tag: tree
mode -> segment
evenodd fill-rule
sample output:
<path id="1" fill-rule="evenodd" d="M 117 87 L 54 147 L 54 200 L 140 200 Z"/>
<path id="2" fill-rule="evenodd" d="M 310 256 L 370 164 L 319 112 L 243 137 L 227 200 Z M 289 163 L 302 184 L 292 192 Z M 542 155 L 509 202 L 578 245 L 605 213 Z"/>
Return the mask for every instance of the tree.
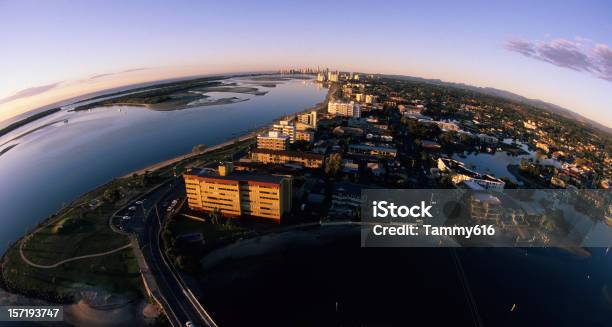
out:
<path id="1" fill-rule="evenodd" d="M 440 178 L 439 183 L 441 187 L 441 188 L 450 189 L 454 188 L 454 184 L 452 181 L 452 176 L 450 175 L 445 175 Z"/>
<path id="2" fill-rule="evenodd" d="M 301 151 L 306 151 L 310 150 L 312 146 L 311 145 L 309 142 L 302 140 L 298 140 L 291 144 L 290 146 L 292 150 Z"/>
<path id="3" fill-rule="evenodd" d="M 118 189 L 114 188 L 115 189 L 108 189 L 104 192 L 103 197 L 107 203 L 114 203 L 120 199 L 121 195 Z"/>
<path id="4" fill-rule="evenodd" d="M 324 168 L 325 173 L 329 176 L 333 176 L 337 175 L 340 170 L 342 161 L 342 158 L 340 154 L 336 153 L 331 155 L 325 160 L 325 170 Z"/>
<path id="5" fill-rule="evenodd" d="M 505 188 L 508 189 L 516 189 L 518 188 L 518 184 L 514 182 L 507 177 L 502 177 L 500 178 L 505 184 Z"/>
<path id="6" fill-rule="evenodd" d="M 137 180 L 138 184 L 142 187 L 146 187 L 151 182 L 152 178 L 151 172 L 147 170 L 144 173 L 144 174 L 139 175 Z"/>
<path id="7" fill-rule="evenodd" d="M 163 241 L 165 246 L 168 248 L 169 248 L 174 244 L 172 234 L 169 230 L 165 229 L 164 229 L 161 234 L 161 237 Z"/>
<path id="8" fill-rule="evenodd" d="M 567 235 L 570 231 L 570 227 L 564 218 L 564 212 L 559 209 L 554 209 L 556 210 L 547 211 L 542 219 L 542 224 L 543 228 L 551 232 L 563 235 Z"/>
<path id="9" fill-rule="evenodd" d="M 187 261 L 184 255 L 178 255 L 175 259 L 175 263 L 178 268 L 182 270 L 186 270 L 187 266 Z"/>
<path id="10" fill-rule="evenodd" d="M 462 144 L 467 144 L 467 145 L 471 144 L 473 140 L 471 135 L 466 133 L 462 133 L 459 135 L 459 139 Z"/>
<path id="11" fill-rule="evenodd" d="M 195 145 L 192 150 L 193 153 L 202 153 L 206 150 L 207 146 L 204 144 L 197 144 L 199 145 Z"/>
<path id="12" fill-rule="evenodd" d="M 441 143 L 446 147 L 453 147 L 455 142 L 455 140 L 457 137 L 457 133 L 454 131 L 449 131 L 441 134 L 440 139 Z"/>
<path id="13" fill-rule="evenodd" d="M 222 218 L 222 214 L 219 209 L 215 209 L 210 215 L 211 223 L 215 225 L 219 224 L 220 218 Z"/>

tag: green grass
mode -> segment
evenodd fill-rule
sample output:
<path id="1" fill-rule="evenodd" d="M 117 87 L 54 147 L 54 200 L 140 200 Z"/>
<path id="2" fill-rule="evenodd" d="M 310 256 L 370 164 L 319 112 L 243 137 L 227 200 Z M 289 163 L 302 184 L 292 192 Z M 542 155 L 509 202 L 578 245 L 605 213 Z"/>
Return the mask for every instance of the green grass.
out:
<path id="1" fill-rule="evenodd" d="M 62 260 L 77 256 L 106 252 L 124 245 L 129 242 L 128 238 L 112 231 L 108 225 L 108 219 L 121 204 L 114 205 L 106 203 L 92 211 L 82 205 L 65 211 L 63 215 L 51 220 L 38 231 L 26 239 L 23 248 L 24 255 L 33 263 L 44 265 L 52 264 Z M 13 249 L 18 250 L 17 244 Z"/>
<path id="2" fill-rule="evenodd" d="M 115 211 L 126 204 L 129 200 L 173 174 L 172 165 L 155 172 L 155 182 L 145 187 L 139 184 L 140 177 L 129 177 L 114 180 L 80 197 L 35 228 L 37 232 L 25 238 L 23 249 L 24 254 L 33 264 L 50 265 L 69 258 L 109 251 L 128 244 L 130 240 L 125 236 L 113 232 L 108 225 L 108 219 Z M 6 251 L 2 268 L 2 279 L 10 290 L 35 297 L 60 302 L 71 299 L 81 291 L 90 289 L 99 290 L 135 297 L 142 297 L 143 287 L 136 259 L 130 249 L 100 257 L 83 259 L 66 263 L 55 268 L 45 269 L 32 267 L 22 260 L 19 252 L 20 240 Z M 247 148 L 254 140 L 247 140 L 215 151 L 190 158 L 176 164 L 179 173 L 188 167 L 202 165 L 215 161 L 225 160 L 235 152 Z M 232 236 L 238 230 L 225 226 L 201 224 L 191 220 L 183 219 L 177 226 L 185 231 L 200 231 L 209 240 Z M 103 200 L 105 191 L 109 189 L 118 189 L 124 196 L 115 203 L 104 203 L 92 211 L 88 205 L 93 199 Z"/>
<path id="3" fill-rule="evenodd" d="M 130 239 L 114 232 L 108 227 L 108 219 L 118 208 L 122 206 L 134 195 L 142 192 L 143 188 L 136 185 L 132 178 L 113 181 L 81 197 L 36 228 L 41 230 L 24 238 L 23 254 L 34 264 L 49 265 L 72 257 L 109 251 L 128 244 Z M 142 285 L 136 260 L 130 249 L 101 257 L 83 259 L 66 263 L 55 268 L 45 269 L 33 267 L 24 262 L 19 254 L 20 240 L 6 251 L 2 272 L 4 281 L 11 290 L 51 300 L 69 299 L 83 289 L 95 289 L 136 297 L 142 295 Z M 93 199 L 101 198 L 107 188 L 119 188 L 125 196 L 115 204 L 105 203 L 93 210 L 89 209 L 88 205 Z"/>
<path id="4" fill-rule="evenodd" d="M 173 172 L 172 166 L 176 166 L 178 172 L 182 172 L 191 167 L 200 167 L 212 162 L 231 160 L 234 154 L 247 149 L 252 145 L 256 143 L 256 138 L 251 138 L 214 151 L 189 158 L 169 167 L 162 168 L 157 172 L 163 176 L 171 176 Z"/>
<path id="5" fill-rule="evenodd" d="M 202 96 L 185 92 L 187 91 L 204 87 L 218 86 L 224 83 L 207 77 L 184 81 L 172 82 L 154 87 L 139 88 L 140 92 L 130 93 L 105 100 L 98 101 L 94 101 L 90 103 L 77 106 L 73 111 L 80 111 L 102 106 L 108 106 L 116 104 L 133 104 L 137 105 L 148 104 L 159 104 L 164 102 L 173 100 L 174 98 L 182 96 L 185 103 L 201 98 Z"/>
<path id="6" fill-rule="evenodd" d="M 89 215 L 85 214 L 84 218 L 80 218 L 77 214 L 71 213 L 69 217 L 65 217 L 56 224 L 52 224 L 45 227 L 26 240 L 23 249 L 25 256 L 31 261 L 37 264 L 46 265 L 55 263 L 62 260 L 77 256 L 105 252 L 123 246 L 129 242 L 127 237 L 114 233 L 108 226 L 108 222 L 92 214 Z"/>
<path id="7" fill-rule="evenodd" d="M 93 290 L 117 294 L 131 298 L 140 298 L 143 293 L 143 288 L 137 262 L 130 248 L 107 256 L 80 260 L 67 263 L 56 268 L 48 269 L 41 269 L 32 267 L 23 263 L 17 251 L 11 251 L 7 253 L 5 269 L 3 271 L 4 279 L 10 289 L 33 296 L 50 300 L 72 299 L 82 291 Z"/>
<path id="8" fill-rule="evenodd" d="M 169 229 L 174 236 L 177 237 L 184 234 L 195 233 L 200 233 L 203 235 L 205 242 L 213 242 L 224 239 L 241 235 L 247 232 L 246 230 L 233 223 L 229 224 L 222 223 L 218 224 L 213 224 L 209 222 L 204 222 L 188 218 L 179 214 L 173 218 L 173 221 L 168 225 Z"/>

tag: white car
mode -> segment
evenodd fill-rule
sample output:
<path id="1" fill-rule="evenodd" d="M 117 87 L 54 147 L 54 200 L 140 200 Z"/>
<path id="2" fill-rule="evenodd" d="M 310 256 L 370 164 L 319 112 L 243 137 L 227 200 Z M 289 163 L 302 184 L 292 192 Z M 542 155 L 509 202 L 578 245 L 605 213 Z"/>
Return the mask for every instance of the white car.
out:
<path id="1" fill-rule="evenodd" d="M 142 205 L 143 203 L 143 202 L 141 199 L 140 201 L 136 201 L 135 204 L 138 205 Z"/>
<path id="2" fill-rule="evenodd" d="M 123 216 L 122 218 L 123 220 L 127 220 L 131 219 L 131 217 L 126 215 L 127 216 Z"/>
<path id="3" fill-rule="evenodd" d="M 131 211 L 137 210 L 136 209 L 136 207 L 134 206 L 132 206 L 127 209 Z"/>
<path id="4" fill-rule="evenodd" d="M 189 321 L 188 320 L 185 324 L 186 327 L 195 327 L 195 324 L 193 322 Z"/>

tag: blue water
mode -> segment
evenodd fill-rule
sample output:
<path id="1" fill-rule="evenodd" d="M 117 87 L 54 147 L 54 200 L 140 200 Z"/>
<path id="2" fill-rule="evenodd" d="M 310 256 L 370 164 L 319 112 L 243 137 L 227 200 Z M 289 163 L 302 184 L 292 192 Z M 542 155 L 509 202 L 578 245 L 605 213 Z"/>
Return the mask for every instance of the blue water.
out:
<path id="1" fill-rule="evenodd" d="M 504 151 L 497 151 L 494 153 L 481 152 L 483 153 L 465 153 L 461 156 L 457 154 L 452 155 L 453 159 L 463 162 L 467 167 L 482 174 L 490 174 L 498 178 L 506 177 L 515 183 L 522 184 L 507 168 L 508 165 L 516 165 L 520 164 L 521 160 L 526 159 L 538 160 L 542 165 L 552 165 L 560 168 L 560 163 L 554 159 L 548 158 L 538 158 L 536 152 L 530 150 L 527 145 L 518 142 L 519 147 L 528 153 L 527 154 L 519 155 L 513 155 Z M 505 139 L 504 142 L 509 144 L 512 143 L 510 139 Z"/>
<path id="2" fill-rule="evenodd" d="M 69 112 L 65 110 L 44 118 L 0 138 L 0 150 L 14 144 L 19 145 L 0 156 L 0 222 L 0 253 L 5 250 L 9 242 L 16 240 L 28 229 L 80 195 L 114 178 L 146 166 L 190 152 L 194 145 L 200 144 L 213 145 L 270 123 L 275 118 L 311 107 L 324 99 L 327 91 L 311 81 L 297 79 L 279 82 L 274 88 L 260 87 L 262 91 L 269 91 L 266 95 L 258 95 L 228 93 L 227 97 L 236 96 L 247 101 L 232 104 L 196 107 L 184 110 L 159 112 L 139 107 L 118 106 L 94 109 L 88 112 Z M 9 141 L 23 133 L 51 122 L 58 122 L 16 140 Z M 246 80 L 230 80 L 226 82 L 246 83 Z"/>
<path id="3" fill-rule="evenodd" d="M 465 154 L 464 157 L 455 154 L 451 158 L 462 162 L 469 168 L 482 174 L 490 174 L 499 178 L 506 177 L 516 183 L 519 181 L 508 171 L 507 166 L 511 164 L 519 164 L 522 158 L 526 158 L 529 156 L 513 156 L 503 151 L 499 151 L 494 153 L 479 153 Z"/>
<path id="4" fill-rule="evenodd" d="M 291 231 L 235 244 L 201 276 L 202 299 L 210 313 L 221 326 L 263 325 L 278 326 L 475 326 L 475 319 L 485 326 L 612 326 L 612 251 L 607 255 L 604 248 L 591 248 L 591 256 L 580 256 L 554 248 L 359 248 L 359 229 L 352 234 L 343 231 L 331 237 L 322 231 L 343 227 L 328 227 L 306 231 Z M 225 253 L 223 248 L 208 256 Z M 253 246 L 262 249 L 253 255 Z"/>

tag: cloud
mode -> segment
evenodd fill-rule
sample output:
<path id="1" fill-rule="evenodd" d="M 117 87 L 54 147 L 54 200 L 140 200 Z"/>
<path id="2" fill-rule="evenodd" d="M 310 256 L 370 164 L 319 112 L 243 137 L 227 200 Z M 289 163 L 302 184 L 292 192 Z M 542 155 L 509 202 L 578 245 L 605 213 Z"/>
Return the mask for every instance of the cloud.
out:
<path id="1" fill-rule="evenodd" d="M 55 88 L 63 82 L 61 81 L 45 85 L 28 88 L 17 92 L 11 96 L 0 99 L 0 104 L 6 103 L 15 100 L 23 98 L 29 97 L 43 93 Z"/>
<path id="2" fill-rule="evenodd" d="M 576 40 L 557 39 L 552 41 L 542 42 L 519 39 L 510 40 L 503 46 L 508 50 L 524 55 L 524 56 L 550 63 L 557 66 L 588 73 L 594 76 L 608 81 L 612 81 L 612 50 L 608 45 L 602 44 L 595 45 L 591 40 L 577 36 Z"/>
<path id="3" fill-rule="evenodd" d="M 126 73 L 138 71 L 147 70 L 150 68 L 146 67 L 140 67 L 138 68 L 128 69 L 121 72 L 122 73 Z"/>
<path id="4" fill-rule="evenodd" d="M 99 79 L 100 78 L 111 75 L 113 75 L 116 73 L 103 73 L 105 74 L 101 74 L 95 75 L 89 78 L 89 80 Z"/>
<path id="5" fill-rule="evenodd" d="M 151 68 L 145 67 L 138 67 L 124 70 L 119 72 L 98 74 L 90 77 L 84 80 L 62 81 L 40 86 L 32 87 L 25 89 L 21 90 L 10 96 L 4 98 L 0 98 L 0 104 L 3 104 L 12 101 L 24 98 L 35 96 L 46 92 L 56 88 L 61 84 L 64 86 L 81 83 L 97 79 L 108 76 L 134 72 L 138 71 L 147 70 Z"/>
<path id="6" fill-rule="evenodd" d="M 555 40 L 549 43 L 540 44 L 536 47 L 536 51 L 539 56 L 543 60 L 558 66 L 572 69 L 578 71 L 591 71 L 595 68 L 590 57 L 576 44 L 571 41 L 565 40 Z"/>
<path id="7" fill-rule="evenodd" d="M 536 51 L 534 45 L 530 42 L 522 40 L 511 40 L 506 43 L 505 47 L 507 50 L 514 51 L 529 57 L 535 57 L 536 55 Z"/>
<path id="8" fill-rule="evenodd" d="M 612 81 L 612 49 L 608 46 L 604 44 L 598 44 L 594 51 L 596 55 L 597 65 L 600 67 L 599 72 L 599 77 L 608 81 Z"/>
<path id="9" fill-rule="evenodd" d="M 146 70 L 150 68 L 144 67 L 138 67 L 140 68 L 135 68 L 124 70 L 119 72 L 111 73 L 106 73 L 95 75 L 89 78 L 88 80 L 92 80 L 97 79 L 104 77 L 113 75 L 117 75 L 127 73 L 138 71 Z"/>

